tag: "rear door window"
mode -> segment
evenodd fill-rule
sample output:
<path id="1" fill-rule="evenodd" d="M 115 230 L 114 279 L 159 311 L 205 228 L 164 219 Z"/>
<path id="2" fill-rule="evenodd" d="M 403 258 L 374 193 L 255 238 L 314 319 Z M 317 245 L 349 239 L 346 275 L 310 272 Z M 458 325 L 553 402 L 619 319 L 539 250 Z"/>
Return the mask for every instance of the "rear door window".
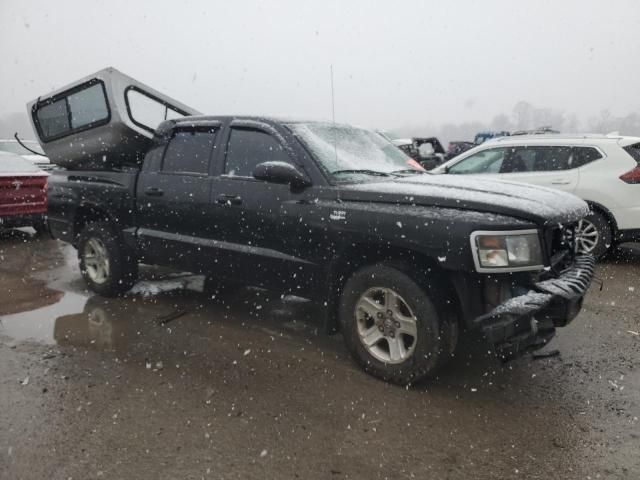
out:
<path id="1" fill-rule="evenodd" d="M 258 130 L 243 128 L 232 128 L 226 150 L 225 174 L 232 176 L 251 177 L 255 166 L 260 163 L 270 161 L 280 161 L 290 163 L 290 159 L 280 143 L 272 136 L 262 131 Z"/>
<path id="2" fill-rule="evenodd" d="M 210 160 L 215 142 L 216 130 L 212 129 L 203 129 L 193 130 L 181 130 L 174 133 L 166 149 L 162 167 L 163 172 L 175 173 L 196 174 L 206 175 L 209 171 Z"/>
<path id="3" fill-rule="evenodd" d="M 541 172 L 565 170 L 569 168 L 572 152 L 571 147 L 561 146 L 520 146 L 510 148 L 507 158 L 503 164 L 502 173 L 516 173 Z"/>

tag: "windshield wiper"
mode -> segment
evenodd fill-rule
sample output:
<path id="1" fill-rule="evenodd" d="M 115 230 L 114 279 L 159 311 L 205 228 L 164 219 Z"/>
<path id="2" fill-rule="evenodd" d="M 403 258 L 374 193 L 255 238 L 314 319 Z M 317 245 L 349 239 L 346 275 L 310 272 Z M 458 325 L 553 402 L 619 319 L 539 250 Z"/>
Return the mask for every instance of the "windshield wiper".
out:
<path id="1" fill-rule="evenodd" d="M 414 173 L 427 174 L 428 172 L 424 170 L 410 169 L 400 169 L 402 170 L 397 170 L 389 172 L 391 174 L 397 174 L 410 173 Z"/>
<path id="2" fill-rule="evenodd" d="M 331 172 L 333 175 L 340 174 L 348 174 L 353 173 L 369 175 L 376 176 L 389 176 L 392 174 L 373 170 L 365 169 L 346 169 L 344 170 L 339 170 Z"/>

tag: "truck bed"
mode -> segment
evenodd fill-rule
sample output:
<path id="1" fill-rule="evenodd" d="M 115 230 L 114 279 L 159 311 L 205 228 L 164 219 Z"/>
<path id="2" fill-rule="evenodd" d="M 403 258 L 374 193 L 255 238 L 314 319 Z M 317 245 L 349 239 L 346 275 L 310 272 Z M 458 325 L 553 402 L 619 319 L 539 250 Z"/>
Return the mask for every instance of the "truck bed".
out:
<path id="1" fill-rule="evenodd" d="M 104 212 L 104 216 L 121 227 L 123 231 L 127 242 L 133 241 L 136 205 L 135 197 L 136 191 L 136 183 L 139 170 L 134 168 L 129 168 L 116 171 L 85 171 L 57 170 L 52 173 L 49 179 L 49 219 L 51 232 L 54 237 L 66 241 L 75 245 L 83 217 L 96 212 Z"/>

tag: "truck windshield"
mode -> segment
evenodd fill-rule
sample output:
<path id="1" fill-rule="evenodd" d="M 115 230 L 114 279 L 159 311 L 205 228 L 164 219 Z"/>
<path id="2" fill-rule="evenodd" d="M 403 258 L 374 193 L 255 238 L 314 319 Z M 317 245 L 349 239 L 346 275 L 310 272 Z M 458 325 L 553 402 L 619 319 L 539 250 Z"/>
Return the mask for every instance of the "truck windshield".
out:
<path id="1" fill-rule="evenodd" d="M 364 178 L 375 178 L 387 174 L 399 172 L 425 171 L 420 165 L 380 135 L 368 130 L 345 125 L 338 125 L 331 123 L 310 122 L 287 124 L 294 134 L 302 141 L 326 172 L 336 179 L 348 180 L 353 177 Z"/>

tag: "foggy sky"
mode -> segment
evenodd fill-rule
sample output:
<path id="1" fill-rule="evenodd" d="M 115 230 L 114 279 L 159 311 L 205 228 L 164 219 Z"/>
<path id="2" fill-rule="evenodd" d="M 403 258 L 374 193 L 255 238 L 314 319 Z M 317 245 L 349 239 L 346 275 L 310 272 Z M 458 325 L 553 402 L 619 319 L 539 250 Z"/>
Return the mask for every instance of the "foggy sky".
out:
<path id="1" fill-rule="evenodd" d="M 352 1 L 119 1 L 58 1 L 0 0 L 0 115 L 25 110 L 25 104 L 36 97 L 110 65 L 203 112 L 213 114 L 236 113 L 286 115 L 325 118 L 331 117 L 330 64 L 334 68 L 336 120 L 381 128 L 414 124 L 436 124 L 489 120 L 496 114 L 510 111 L 519 100 L 588 117 L 608 108 L 616 115 L 640 110 L 638 91 L 640 63 L 640 4 L 634 1 Z"/>

